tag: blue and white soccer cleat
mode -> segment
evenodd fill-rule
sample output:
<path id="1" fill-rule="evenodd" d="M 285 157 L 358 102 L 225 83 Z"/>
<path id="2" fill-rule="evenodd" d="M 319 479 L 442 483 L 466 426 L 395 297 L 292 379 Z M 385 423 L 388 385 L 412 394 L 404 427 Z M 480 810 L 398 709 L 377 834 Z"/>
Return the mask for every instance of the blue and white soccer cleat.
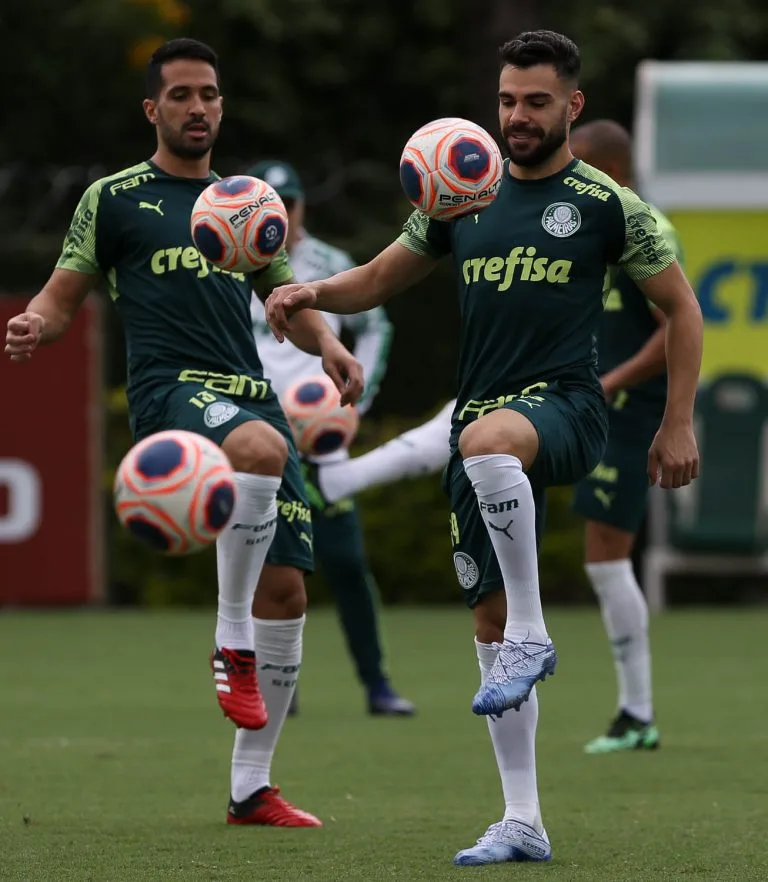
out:
<path id="1" fill-rule="evenodd" d="M 534 643 L 525 641 L 518 643 L 506 641 L 499 645 L 498 655 L 485 681 L 474 697 L 472 709 L 475 714 L 499 717 L 507 710 L 514 709 L 519 710 L 523 702 L 527 701 L 535 684 L 553 673 L 557 662 L 557 657 L 553 643 L 549 641 L 545 644 Z"/>
<path id="2" fill-rule="evenodd" d="M 491 825 L 473 847 L 458 852 L 453 859 L 454 864 L 460 866 L 474 866 L 510 862 L 542 862 L 551 860 L 552 852 L 546 830 L 542 827 L 540 832 L 527 824 L 514 820 L 504 820 Z"/>

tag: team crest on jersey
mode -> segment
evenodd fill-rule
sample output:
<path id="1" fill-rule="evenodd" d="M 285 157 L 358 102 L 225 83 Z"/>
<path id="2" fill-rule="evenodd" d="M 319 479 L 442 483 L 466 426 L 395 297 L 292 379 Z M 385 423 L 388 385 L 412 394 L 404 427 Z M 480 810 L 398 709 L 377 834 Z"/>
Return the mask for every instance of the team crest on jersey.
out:
<path id="1" fill-rule="evenodd" d="M 206 406 L 203 417 L 205 425 L 209 428 L 215 428 L 225 423 L 234 417 L 239 412 L 239 407 L 233 404 L 222 402 L 214 402 Z"/>
<path id="2" fill-rule="evenodd" d="M 455 552 L 453 556 L 454 564 L 458 580 L 461 587 L 465 590 L 470 590 L 477 584 L 479 577 L 479 569 L 473 558 L 463 552 Z"/>
<path id="3" fill-rule="evenodd" d="M 566 202 L 556 202 L 546 208 L 542 216 L 542 225 L 547 232 L 558 238 L 566 238 L 575 233 L 581 227 L 581 215 L 575 206 Z"/>

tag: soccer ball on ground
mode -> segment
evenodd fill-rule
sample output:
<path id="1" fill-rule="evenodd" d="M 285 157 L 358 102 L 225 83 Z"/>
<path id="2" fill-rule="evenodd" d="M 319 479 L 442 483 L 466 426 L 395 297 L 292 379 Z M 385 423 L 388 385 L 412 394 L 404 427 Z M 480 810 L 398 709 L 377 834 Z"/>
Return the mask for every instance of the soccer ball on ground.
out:
<path id="1" fill-rule="evenodd" d="M 400 181 L 406 196 L 411 203 L 430 217 L 440 220 L 450 220 L 485 208 L 494 200 L 500 187 L 503 165 L 501 153 L 496 142 L 486 130 L 472 122 L 461 118 L 442 118 L 427 124 L 416 131 L 406 143 L 400 162 Z"/>
<path id="2" fill-rule="evenodd" d="M 216 444 L 201 435 L 181 430 L 171 430 L 153 434 L 137 444 L 127 453 L 120 464 L 115 477 L 114 498 L 116 513 L 122 525 L 137 538 L 154 549 L 169 555 L 182 555 L 199 550 L 212 543 L 228 523 L 234 508 L 236 497 L 234 472 L 226 455 Z"/>
<path id="3" fill-rule="evenodd" d="M 191 232 L 194 243 L 201 255 L 217 267 L 232 272 L 250 272 L 266 266 L 273 260 L 285 242 L 288 229 L 288 217 L 284 204 L 274 189 L 259 178 L 242 175 L 224 178 L 209 185 L 196 200 L 191 217 Z"/>
<path id="4" fill-rule="evenodd" d="M 282 397 L 281 402 L 293 434 L 298 451 L 304 455 L 323 455 L 348 447 L 357 432 L 359 420 L 356 408 L 351 405 L 341 406 L 339 393 L 331 379 L 324 374 L 298 381 L 289 387 Z"/>

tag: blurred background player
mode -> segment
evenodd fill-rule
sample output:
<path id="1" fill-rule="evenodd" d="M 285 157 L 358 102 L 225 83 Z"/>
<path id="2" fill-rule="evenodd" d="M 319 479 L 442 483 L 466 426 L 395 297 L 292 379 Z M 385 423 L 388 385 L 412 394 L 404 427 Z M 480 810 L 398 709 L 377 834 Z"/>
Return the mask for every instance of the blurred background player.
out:
<path id="1" fill-rule="evenodd" d="M 636 536 L 645 515 L 648 489 L 647 452 L 664 414 L 667 388 L 664 313 L 651 303 L 624 271 L 619 272 L 607 297 L 598 338 L 599 370 L 609 409 L 609 436 L 606 450 L 599 466 L 576 486 L 573 509 L 585 517 L 585 568 L 599 603 L 604 624 L 613 649 L 618 683 L 618 712 L 606 733 L 585 745 L 588 754 L 630 749 L 653 749 L 659 746 L 659 733 L 654 723 L 647 603 L 633 571 L 631 556 Z M 633 187 L 631 138 L 626 130 L 616 122 L 601 119 L 576 128 L 571 132 L 571 150 L 579 158 L 610 175 L 620 186 Z M 660 232 L 681 263 L 683 255 L 673 226 L 657 209 L 651 208 Z"/>
<path id="2" fill-rule="evenodd" d="M 350 492 L 335 498 L 333 505 L 312 509 L 315 556 L 333 591 L 339 617 L 358 676 L 366 691 L 367 706 L 370 714 L 409 716 L 415 712 L 414 705 L 397 694 L 390 684 L 384 669 L 375 583 L 367 562 L 360 519 Z M 300 282 L 327 278 L 355 265 L 348 254 L 308 234 L 304 228 L 305 196 L 300 176 L 290 164 L 279 160 L 263 160 L 245 172 L 268 182 L 281 196 L 289 215 L 289 229 L 286 245 L 294 277 Z M 357 407 L 361 416 L 370 407 L 385 371 L 392 333 L 392 327 L 382 306 L 353 316 L 324 315 L 325 319 L 338 335 L 347 330 L 354 339 L 354 354 L 363 366 L 366 387 Z M 251 309 L 255 337 L 265 373 L 279 397 L 296 381 L 317 376 L 322 370 L 320 359 L 290 344 L 281 347 L 266 323 L 263 302 L 254 295 Z M 343 472 L 349 462 L 347 450 L 340 450 L 315 460 L 336 462 Z M 270 554 L 279 553 L 279 545 L 273 545 Z M 298 708 L 295 696 L 291 712 L 296 713 Z"/>
<path id="3" fill-rule="evenodd" d="M 456 404 L 455 399 L 445 404 L 436 415 L 423 424 L 405 432 L 364 454 L 337 462 L 332 461 L 313 464 L 309 470 L 309 478 L 326 502 L 332 503 L 371 487 L 394 482 L 404 478 L 416 478 L 437 472 L 447 465 L 450 454 L 449 442 L 452 414 Z"/>

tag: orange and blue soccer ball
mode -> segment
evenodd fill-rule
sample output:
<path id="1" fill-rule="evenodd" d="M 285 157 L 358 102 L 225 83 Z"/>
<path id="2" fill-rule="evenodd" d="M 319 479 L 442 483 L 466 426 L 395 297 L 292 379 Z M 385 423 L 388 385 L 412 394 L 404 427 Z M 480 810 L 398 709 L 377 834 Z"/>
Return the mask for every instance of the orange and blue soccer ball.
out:
<path id="1" fill-rule="evenodd" d="M 287 389 L 280 400 L 291 428 L 298 451 L 304 455 L 323 455 L 347 448 L 356 435 L 359 423 L 359 417 L 356 408 L 351 405 L 341 406 L 339 393 L 331 379 L 324 374 L 295 382 Z"/>
<path id="2" fill-rule="evenodd" d="M 226 455 L 216 444 L 201 435 L 181 430 L 171 430 L 153 434 L 135 445 L 122 460 L 116 474 L 114 486 L 114 502 L 117 515 L 122 525 L 138 539 L 157 551 L 170 555 L 182 555 L 197 551 L 212 543 L 230 520 L 236 500 L 234 472 Z"/>
<path id="3" fill-rule="evenodd" d="M 232 272 L 247 273 L 267 266 L 275 257 L 283 246 L 288 232 L 288 217 L 284 204 L 274 189 L 261 179 L 244 175 L 225 178 L 210 184 L 196 200 L 191 217 L 191 233 L 195 245 L 202 256 L 217 267 Z"/>
<path id="4" fill-rule="evenodd" d="M 442 118 L 429 123 L 419 129 L 410 137 L 403 150 L 400 162 L 400 179 L 403 190 L 410 203 L 432 218 L 447 221 L 485 208 L 494 200 L 500 187 L 503 168 L 503 160 L 497 143 L 486 130 L 472 122 L 461 118 Z"/>

